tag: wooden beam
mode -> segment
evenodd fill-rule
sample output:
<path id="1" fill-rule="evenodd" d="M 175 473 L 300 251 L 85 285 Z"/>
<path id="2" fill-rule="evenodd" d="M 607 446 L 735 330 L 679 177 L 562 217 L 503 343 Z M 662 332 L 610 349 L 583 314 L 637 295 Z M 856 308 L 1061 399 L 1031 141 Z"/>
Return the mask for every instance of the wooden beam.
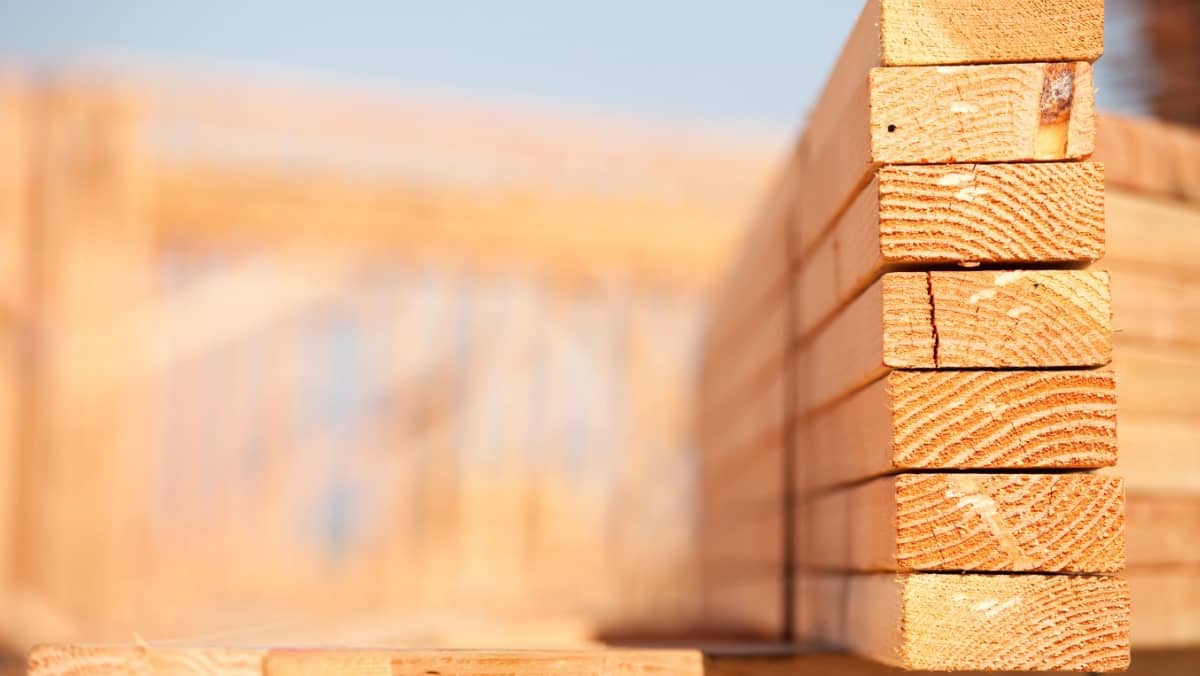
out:
<path id="1" fill-rule="evenodd" d="M 138 108 L 123 92 L 65 81 L 47 83 L 38 97 L 38 157 L 32 197 L 30 324 L 38 359 L 32 361 L 27 393 L 29 433 L 20 499 L 23 507 L 18 575 L 56 607 L 101 639 L 136 603 L 134 584 L 146 505 L 154 401 L 147 379 L 148 337 L 147 310 L 152 290 L 152 232 L 144 210 L 144 166 L 138 134 Z"/>
<path id="2" fill-rule="evenodd" d="M 800 483 L 813 491 L 853 483 L 876 476 L 909 470 L 954 469 L 1084 469 L 1110 466 L 1117 462 L 1117 404 L 1115 378 L 1111 369 L 1037 371 L 895 371 L 803 422 L 805 432 L 798 440 Z"/>
<path id="3" fill-rule="evenodd" d="M 798 251 L 805 251 L 826 231 L 881 164 L 933 164 L 983 162 L 1023 162 L 1085 158 L 1093 151 L 1094 109 L 1091 66 L 1086 63 L 1060 64 L 1056 63 L 942 67 L 880 68 L 872 70 L 858 91 L 827 120 L 819 122 L 815 111 L 803 144 L 799 175 L 808 188 L 799 204 L 794 225 Z"/>
<path id="4" fill-rule="evenodd" d="M 1122 455 L 1114 471 L 1125 477 L 1130 489 L 1190 494 L 1200 493 L 1200 416 L 1177 416 L 1148 413 L 1127 412 L 1122 409 L 1119 435 Z"/>
<path id="5" fill-rule="evenodd" d="M 1200 134 L 1192 129 L 1155 120 L 1124 117 L 1105 113 L 1098 121 L 1095 159 L 1106 163 L 1110 168 L 1108 186 L 1200 204 Z"/>
<path id="6" fill-rule="evenodd" d="M 1125 565 L 1124 489 L 1120 478 L 1081 474 L 966 474 L 909 474 L 883 478 L 801 500 L 797 508 L 804 513 L 797 535 L 797 561 L 801 567 L 820 570 L 877 572 L 944 571 L 1107 573 L 1120 571 Z"/>
<path id="7" fill-rule="evenodd" d="M 1196 383 L 1200 382 L 1200 351 L 1163 346 L 1126 345 L 1114 352 L 1113 364 L 1120 386 L 1121 410 L 1154 416 L 1200 417 L 1200 399 L 1195 396 Z"/>
<path id="8" fill-rule="evenodd" d="M 907 65 L 963 63 L 996 63 L 1014 61 L 1094 61 L 1103 53 L 1104 3 L 1093 0 L 1075 0 L 1068 2 L 1048 0 L 1017 0 L 1000 6 L 976 0 L 949 2 L 931 2 L 927 0 L 881 0 L 868 3 L 866 16 L 877 20 L 881 42 L 881 65 Z"/>
<path id="9" fill-rule="evenodd" d="M 198 162 L 163 161 L 152 176 L 150 214 L 161 242 L 183 246 L 249 246 L 287 242 L 339 249 L 378 251 L 382 247 L 413 257 L 438 258 L 485 269 L 523 268 L 576 280 L 629 278 L 669 288 L 701 290 L 712 284 L 737 234 L 733 227 L 745 204 L 732 198 L 721 207 L 650 196 L 613 200 L 611 196 L 547 193 L 532 187 L 497 190 L 468 186 L 422 184 L 403 177 L 371 180 Z M 657 236 L 645 236 L 652 225 Z"/>
<path id="10" fill-rule="evenodd" d="M 1194 205 L 1109 188 L 1106 192 L 1106 203 L 1108 214 L 1108 258 L 1122 270 L 1133 269 L 1158 275 L 1173 275 L 1183 279 L 1196 278 L 1195 261 L 1200 259 L 1200 208 Z"/>
<path id="11" fill-rule="evenodd" d="M 1128 587 L 1122 580 L 1104 576 L 1036 575 L 987 575 L 917 573 L 909 574 L 859 574 L 818 576 L 813 582 L 811 601 L 798 606 L 807 616 L 801 622 L 827 648 L 844 649 L 905 669 L 952 670 L 1104 671 L 1123 670 L 1129 663 L 1130 604 Z"/>
<path id="12" fill-rule="evenodd" d="M 1195 537 L 1200 531 L 1200 493 L 1184 494 L 1180 493 L 1168 494 L 1139 489 L 1129 491 L 1126 507 L 1126 519 L 1128 526 L 1127 546 L 1128 562 L 1131 567 L 1170 566 L 1193 566 L 1200 569 L 1200 538 Z M 1171 467 L 1176 472 L 1187 472 L 1184 467 Z"/>
<path id="13" fill-rule="evenodd" d="M 0 594 L 13 585 L 14 566 L 18 551 L 19 516 L 24 512 L 17 501 L 21 477 L 20 454 L 22 376 L 28 354 L 21 349 L 19 322 L 27 313 L 28 271 L 28 243 L 31 235 L 29 210 L 30 176 L 33 166 L 35 124 L 32 87 L 25 79 L 14 74 L 0 72 L 0 314 L 3 318 L 0 339 Z"/>
<path id="14" fill-rule="evenodd" d="M 267 649 L 252 648 L 200 647 L 152 647 L 141 645 L 86 645 L 56 644 L 36 646 L 29 654 L 27 665 L 30 676 L 64 676 L 68 674 L 88 674 L 98 676 L 137 674 L 172 676 L 261 676 Z"/>
<path id="15" fill-rule="evenodd" d="M 1111 359 L 1111 321 L 1107 273 L 1092 271 L 1046 270 L 1042 271 L 995 271 L 891 273 L 869 288 L 802 347 L 795 373 L 799 381 L 800 415 L 804 415 L 883 376 L 889 369 L 982 368 L 1029 368 L 1104 365 Z"/>
<path id="16" fill-rule="evenodd" d="M 884 273 L 912 267 L 952 263 L 975 264 L 1057 263 L 1094 261 L 1103 254 L 1105 240 L 1103 167 L 1097 163 L 1066 163 L 979 164 L 881 167 L 833 226 L 804 253 L 795 275 L 796 334 L 803 337 Z"/>
<path id="17" fill-rule="evenodd" d="M 1175 347 L 1200 351 L 1200 274 L 1190 280 L 1139 269 L 1126 271 L 1118 267 L 1112 274 L 1112 293 L 1114 340 L 1118 352 L 1127 346 L 1135 349 L 1139 347 L 1150 348 L 1167 344 Z"/>
<path id="18" fill-rule="evenodd" d="M 1126 573 L 1137 615 L 1132 628 L 1132 640 L 1139 649 L 1155 649 L 1189 647 L 1193 648 L 1200 643 L 1200 566 L 1171 566 L 1132 569 Z"/>

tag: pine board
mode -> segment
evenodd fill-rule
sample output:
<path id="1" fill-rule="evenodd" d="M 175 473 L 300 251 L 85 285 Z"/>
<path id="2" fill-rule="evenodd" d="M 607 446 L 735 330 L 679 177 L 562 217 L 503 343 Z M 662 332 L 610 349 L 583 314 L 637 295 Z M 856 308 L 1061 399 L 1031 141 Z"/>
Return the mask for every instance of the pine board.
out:
<path id="1" fill-rule="evenodd" d="M 1083 159 L 1093 151 L 1095 124 L 1091 65 L 1082 63 L 1004 64 L 1004 65 L 876 68 L 871 70 L 860 86 L 827 122 L 819 122 L 816 111 L 798 150 L 796 176 L 806 188 L 797 205 L 793 239 L 797 251 L 805 251 L 828 229 L 881 164 L 1015 163 L 1052 160 Z"/>
<path id="2" fill-rule="evenodd" d="M 817 570 L 875 572 L 948 571 L 1088 573 L 1118 573 L 1125 565 L 1125 497 L 1121 478 L 1081 474 L 934 474 L 903 474 L 813 496 L 797 503 L 797 560 L 800 566 Z"/>
<path id="3" fill-rule="evenodd" d="M 1200 416 L 1177 416 L 1127 412 L 1122 409 L 1119 427 L 1121 455 L 1114 472 L 1124 476 L 1129 489 L 1185 494 L 1200 494 Z"/>
<path id="4" fill-rule="evenodd" d="M 797 484 L 816 490 L 857 482 L 876 476 L 908 470 L 959 469 L 1085 469 L 1110 466 L 1117 462 L 1117 402 L 1115 378 L 1110 369 L 1035 371 L 895 371 L 803 422 L 797 445 Z"/>
<path id="5" fill-rule="evenodd" d="M 956 263 L 969 264 L 1073 263 L 1097 260 L 1103 253 L 1105 240 L 1104 173 L 1101 164 L 1079 163 L 978 164 L 880 167 L 871 180 L 826 234 L 799 258 L 794 285 L 797 335 L 806 335 L 882 274 L 907 267 Z"/>
<path id="6" fill-rule="evenodd" d="M 821 644 L 833 649 L 846 649 L 881 662 L 909 669 L 948 670 L 1114 671 L 1129 665 L 1130 637 L 1129 587 L 1120 579 L 1105 576 L 1027 575 L 913 574 L 861 574 L 813 576 L 805 588 L 808 599 L 798 599 L 798 607 L 808 611 L 801 624 Z"/>
<path id="7" fill-rule="evenodd" d="M 1105 114 L 1098 120 L 1095 158 L 1112 167 L 1108 179 L 1109 186 L 1200 204 L 1200 133 L 1188 128 L 1150 119 L 1131 118 Z"/>
<path id="8" fill-rule="evenodd" d="M 1042 270 L 1034 271 L 996 271 L 896 273 L 885 275 L 800 348 L 796 368 L 801 416 L 882 377 L 890 369 L 1087 367 L 1107 364 L 1111 357 L 1111 316 L 1107 273 L 1097 271 Z"/>

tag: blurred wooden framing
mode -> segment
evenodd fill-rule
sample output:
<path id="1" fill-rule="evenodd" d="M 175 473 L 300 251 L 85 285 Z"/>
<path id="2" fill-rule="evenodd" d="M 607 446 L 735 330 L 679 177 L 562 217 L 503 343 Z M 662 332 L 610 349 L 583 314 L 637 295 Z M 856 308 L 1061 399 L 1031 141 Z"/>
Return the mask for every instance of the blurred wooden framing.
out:
<path id="1" fill-rule="evenodd" d="M 691 317 L 739 233 L 737 226 L 768 166 L 761 149 L 595 119 L 578 124 L 450 104 L 433 106 L 284 87 L 235 87 L 206 79 L 183 85 L 161 78 L 0 74 L 0 301 L 7 326 L 0 359 L 0 604 L 9 609 L 0 625 L 0 641 L 20 648 L 44 640 L 126 639 L 130 630 L 203 630 L 262 619 L 230 608 L 193 608 L 206 583 L 205 566 L 255 566 L 255 560 L 212 561 L 174 570 L 175 597 L 154 586 L 164 568 L 189 558 L 180 550 L 169 565 L 146 530 L 153 504 L 155 430 L 163 371 L 249 336 L 264 335 L 281 374 L 271 419 L 288 415 L 290 388 L 311 375 L 296 371 L 293 341 L 270 330 L 346 292 L 373 261 L 405 260 L 477 276 L 530 275 L 570 297 L 574 289 L 620 289 L 682 305 Z M 652 310 L 635 308 L 626 343 L 633 352 L 627 374 L 648 394 L 642 410 L 671 407 L 640 422 L 640 434 L 685 451 L 686 354 L 666 377 L 643 335 L 665 321 Z M 328 590 L 307 590 L 301 607 L 325 618 L 454 583 L 452 570 L 428 569 L 421 582 L 396 580 L 394 550 L 339 573 L 376 581 L 355 606 Z M 163 289 L 155 268 L 164 252 L 233 252 L 242 261 L 198 283 Z M 464 557 L 478 557 L 478 581 L 505 582 L 485 556 L 523 516 L 497 507 L 512 498 L 477 496 L 498 533 L 463 534 Z M 623 491 L 655 480 L 656 460 L 629 453 Z M 590 584 L 570 577 L 575 560 L 597 546 L 562 541 L 563 589 Z M 505 472 L 530 475 L 552 493 L 554 466 L 534 471 L 518 458 Z M 469 482 L 465 467 L 437 467 L 442 449 L 430 448 L 431 471 Z M 417 488 L 426 492 L 430 528 L 440 528 L 437 488 Z M 298 262 L 305 275 L 272 275 L 272 268 Z M 583 641 L 588 633 L 569 622 L 555 631 Z M 230 504 L 229 519 L 257 506 Z M 202 623 L 183 616 L 195 610 L 213 615 Z M 576 574 L 605 569 L 594 560 Z M 397 369 L 376 363 L 386 379 Z M 651 583 L 642 594 L 663 594 Z M 430 641 L 427 627 L 412 631 Z"/>

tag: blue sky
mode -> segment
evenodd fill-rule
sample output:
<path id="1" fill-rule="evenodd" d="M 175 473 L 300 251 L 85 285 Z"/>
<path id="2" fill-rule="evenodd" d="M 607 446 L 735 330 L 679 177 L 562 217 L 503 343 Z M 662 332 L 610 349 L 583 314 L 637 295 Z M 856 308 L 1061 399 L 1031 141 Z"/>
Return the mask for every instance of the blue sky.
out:
<path id="1" fill-rule="evenodd" d="M 673 0 L 586 2 L 563 0 L 495 0 L 491 2 L 410 2 L 406 0 L 313 3 L 287 0 L 96 1 L 0 0 L 0 55 L 23 62 L 54 63 L 101 55 L 229 70 L 276 71 L 372 85 L 387 89 L 555 104 L 661 118 L 794 130 L 817 92 L 860 8 L 859 1 L 764 0 L 748 3 Z M 1120 92 L 1105 86 L 1105 72 L 1099 73 L 1102 102 L 1123 109 Z M 1119 21 L 1109 27 L 1109 42 L 1129 46 Z"/>

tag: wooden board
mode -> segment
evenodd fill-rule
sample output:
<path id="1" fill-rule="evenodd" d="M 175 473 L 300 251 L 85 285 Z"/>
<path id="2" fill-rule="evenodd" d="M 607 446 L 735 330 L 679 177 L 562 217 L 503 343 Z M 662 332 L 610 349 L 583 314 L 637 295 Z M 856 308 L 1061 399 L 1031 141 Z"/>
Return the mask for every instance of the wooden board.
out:
<path id="1" fill-rule="evenodd" d="M 949 2 L 936 0 L 881 0 L 867 4 L 866 17 L 878 7 L 878 29 L 881 41 L 881 64 L 886 65 L 906 65 L 964 63 L 995 63 L 1011 61 L 1048 61 L 1095 60 L 1103 53 L 1104 15 L 1103 3 L 1095 0 L 1019 0 L 998 4 L 975 0 Z"/>
<path id="2" fill-rule="evenodd" d="M 1048 160 L 1081 159 L 1093 152 L 1094 108 L 1091 67 L 1086 63 L 1065 63 L 873 69 L 858 91 L 824 123 L 818 123 L 817 111 L 802 143 L 798 175 L 807 189 L 799 202 L 794 228 L 797 251 L 805 251 L 835 220 L 881 164 L 935 164 L 977 162 L 1024 162 Z"/>
<path id="3" fill-rule="evenodd" d="M 891 369 L 980 368 L 1033 368 L 1106 365 L 1111 357 L 1111 319 L 1107 273 L 1095 271 L 1043 270 L 1035 271 L 998 271 L 891 273 L 869 288 L 800 349 L 796 373 L 801 416 L 877 379 Z"/>
<path id="4" fill-rule="evenodd" d="M 881 167 L 835 224 L 803 254 L 795 276 L 796 334 L 803 337 L 884 273 L 907 267 L 952 263 L 975 264 L 1057 263 L 1093 261 L 1103 255 L 1105 238 L 1103 166 L 1095 163 L 1062 163 L 978 164 Z"/>
<path id="5" fill-rule="evenodd" d="M 797 483 L 818 490 L 905 470 L 957 469 L 1085 469 L 1110 466 L 1117 462 L 1117 403 L 1115 379 L 1110 369 L 1088 370 L 1020 371 L 895 371 L 803 422 L 806 434 L 798 443 Z"/>
<path id="6" fill-rule="evenodd" d="M 1130 490 L 1126 503 L 1127 541 L 1127 554 L 1130 567 L 1170 566 L 1192 566 L 1200 568 L 1200 509 L 1200 493 L 1156 493 L 1144 490 Z M 1178 472 L 1187 472 L 1185 468 L 1174 468 Z"/>
<path id="7" fill-rule="evenodd" d="M 798 501 L 797 560 L 800 566 L 819 570 L 876 572 L 945 571 L 1108 573 L 1120 571 L 1125 565 L 1124 489 L 1120 478 L 1081 474 L 961 474 L 909 474 L 884 478 Z"/>
<path id="8" fill-rule="evenodd" d="M 1118 352 L 1123 346 L 1153 348 L 1157 345 L 1166 344 L 1200 351 L 1200 274 L 1191 279 L 1157 273 L 1143 269 L 1124 270 L 1119 267 L 1111 273 L 1114 339 Z"/>
<path id="9" fill-rule="evenodd" d="M 1136 614 L 1132 629 L 1132 640 L 1141 650 L 1200 646 L 1200 566 L 1172 566 L 1168 567 L 1133 568 L 1126 573 Z"/>
<path id="10" fill-rule="evenodd" d="M 194 675 L 231 676 L 258 676 L 263 673 L 263 664 L 267 649 L 231 648 L 213 646 L 172 648 L 131 645 L 42 645 L 34 648 L 28 658 L 28 673 L 32 676 L 54 676 L 72 674 L 112 675 L 137 674 L 172 676 Z"/>
<path id="11" fill-rule="evenodd" d="M 1114 471 L 1126 478 L 1127 486 L 1132 489 L 1170 493 L 1200 494 L 1200 417 L 1137 413 L 1122 410 L 1119 428 L 1121 456 Z"/>
<path id="12" fill-rule="evenodd" d="M 1108 216 L 1108 258 L 1123 269 L 1135 269 L 1159 275 L 1172 275 L 1183 279 L 1196 278 L 1195 261 L 1200 259 L 1200 209 L 1194 205 L 1110 188 L 1106 193 Z"/>
<path id="13" fill-rule="evenodd" d="M 1108 178 L 1109 186 L 1196 203 L 1200 201 L 1200 135 L 1195 130 L 1150 119 L 1142 119 L 1106 114 L 1098 120 L 1095 159 L 1104 162 L 1111 168 Z"/>
<path id="14" fill-rule="evenodd" d="M 1195 397 L 1196 385 L 1200 380 L 1200 351 L 1161 345 L 1154 346 L 1126 344 L 1114 352 L 1113 364 L 1118 380 L 1121 410 L 1146 415 L 1188 417 L 1200 417 L 1200 397 Z"/>
<path id="15" fill-rule="evenodd" d="M 904 575 L 872 574 L 815 576 L 806 602 L 798 605 L 806 614 L 802 621 L 812 637 L 829 648 L 841 648 L 906 669 L 953 670 L 1109 671 L 1122 669 L 1129 664 L 1130 599 L 1128 586 L 1120 579 L 1104 576 L 1036 575 L 987 575 L 916 573 Z"/>

